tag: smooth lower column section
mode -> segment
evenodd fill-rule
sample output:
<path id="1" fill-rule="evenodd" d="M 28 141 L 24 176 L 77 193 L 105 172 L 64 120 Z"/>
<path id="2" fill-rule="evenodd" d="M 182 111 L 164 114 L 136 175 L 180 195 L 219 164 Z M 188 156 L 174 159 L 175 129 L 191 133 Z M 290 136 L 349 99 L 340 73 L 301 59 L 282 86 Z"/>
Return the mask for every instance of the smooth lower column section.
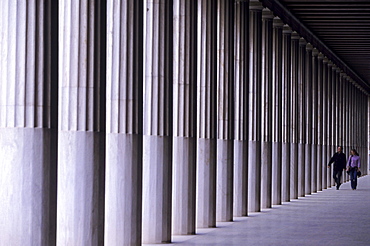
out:
<path id="1" fill-rule="evenodd" d="M 198 140 L 196 188 L 196 227 L 216 227 L 216 153 L 217 113 L 216 109 L 217 101 L 217 46 L 217 1 L 209 0 L 202 0 L 198 2 L 198 24 L 200 27 L 198 39 L 199 67 L 198 76 L 198 120 L 199 124 L 198 131 Z"/>
<path id="2" fill-rule="evenodd" d="M 144 60 L 145 68 L 144 95 L 144 113 L 143 160 L 143 219 L 142 223 L 143 243 L 167 243 L 171 241 L 172 176 L 173 120 L 173 55 L 172 51 L 173 43 L 173 4 L 172 0 L 161 0 L 154 2 L 147 1 L 146 22 L 146 47 Z"/>
<path id="3" fill-rule="evenodd" d="M 299 116 L 298 115 L 299 121 L 299 125 L 298 148 L 298 196 L 301 197 L 305 196 L 305 167 L 306 145 L 306 126 L 305 122 L 307 117 L 305 112 L 306 104 L 306 100 L 305 96 L 306 92 L 306 48 L 307 42 L 302 38 L 300 38 L 299 43 L 299 49 L 298 74 L 299 78 L 298 85 L 299 89 L 298 90 L 298 96 L 299 100 L 298 104 Z"/>
<path id="4" fill-rule="evenodd" d="M 291 80 L 291 35 L 292 31 L 289 26 L 285 25 L 283 29 L 283 52 L 282 75 L 283 76 L 282 83 L 282 104 L 283 108 L 282 115 L 283 121 L 282 128 L 283 132 L 282 155 L 282 201 L 286 202 L 290 201 L 290 167 L 291 163 L 290 156 L 290 138 L 291 133 L 290 129 L 291 113 L 291 87 L 292 89 Z"/>
<path id="5" fill-rule="evenodd" d="M 57 43 L 58 33 L 56 32 L 58 20 L 56 3 L 32 2 L 0 1 L 0 48 L 0 148 L 0 218 L 0 245 L 38 245 L 47 246 L 56 244 L 56 206 L 57 192 L 56 188 L 57 172 L 57 125 L 58 83 L 57 72 L 58 49 L 51 45 Z"/>
<path id="6" fill-rule="evenodd" d="M 273 20 L 273 61 L 272 65 L 273 73 L 273 101 L 274 105 L 273 110 L 273 116 L 272 143 L 272 205 L 281 205 L 281 195 L 282 181 L 281 177 L 282 167 L 282 123 L 282 98 L 281 94 L 282 88 L 282 35 L 283 23 L 277 16 Z"/>
<path id="7" fill-rule="evenodd" d="M 179 0 L 174 0 L 174 68 L 174 125 L 173 160 L 173 188 L 172 211 L 172 234 L 178 234 L 182 235 L 195 234 L 196 198 L 196 135 L 197 123 L 196 119 L 197 113 L 197 90 L 197 27 L 197 1 Z"/>
<path id="8" fill-rule="evenodd" d="M 218 20 L 219 24 L 218 29 L 218 89 L 218 100 L 217 149 L 217 180 L 216 221 L 232 221 L 233 217 L 233 158 L 234 151 L 233 147 L 234 139 L 234 82 L 235 84 L 234 75 L 234 2 L 226 0 L 218 0 Z"/>
<path id="9" fill-rule="evenodd" d="M 249 141 L 248 146 L 248 211 L 253 212 L 260 212 L 261 190 L 261 54 L 262 48 L 261 44 L 262 38 L 262 4 L 257 1 L 250 1 L 250 24 L 249 22 L 250 32 L 249 47 L 250 51 L 249 62 L 249 132 L 248 137 Z"/>
<path id="10" fill-rule="evenodd" d="M 106 159 L 105 204 L 104 239 L 104 245 L 140 245 L 142 240 L 142 205 L 143 131 L 143 75 L 143 36 L 142 32 L 143 24 L 143 1 L 130 0 L 123 3 L 111 0 L 108 4 L 107 9 L 108 14 L 107 23 L 108 32 L 107 41 L 107 89 Z M 131 48 L 131 52 L 127 52 L 127 46 Z M 129 31 L 132 35 L 126 35 Z"/>
<path id="11" fill-rule="evenodd" d="M 249 5 L 248 1 L 237 1 L 235 4 L 235 46 L 235 113 L 234 115 L 235 125 L 234 158 L 234 203 L 233 212 L 234 216 L 247 216 L 248 182 L 248 140 L 247 136 L 248 132 L 248 96 L 249 90 L 248 85 L 244 82 L 248 80 L 249 48 L 242 44 L 249 42 Z"/>
<path id="12" fill-rule="evenodd" d="M 290 125 L 290 160 L 290 199 L 298 199 L 298 171 L 299 157 L 298 152 L 299 130 L 299 126 L 301 122 L 299 122 L 299 66 L 299 35 L 294 31 L 291 36 L 291 97 L 290 112 L 291 110 Z"/>

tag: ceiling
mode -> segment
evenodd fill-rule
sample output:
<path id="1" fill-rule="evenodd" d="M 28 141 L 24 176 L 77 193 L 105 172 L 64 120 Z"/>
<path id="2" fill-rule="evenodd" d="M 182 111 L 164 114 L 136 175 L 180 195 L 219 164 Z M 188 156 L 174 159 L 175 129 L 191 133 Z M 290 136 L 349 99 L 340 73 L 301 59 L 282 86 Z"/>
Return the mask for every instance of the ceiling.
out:
<path id="1" fill-rule="evenodd" d="M 309 42 L 310 42 L 350 76 L 366 91 L 370 94 L 370 0 L 261 0 L 262 3 L 271 10 Z"/>

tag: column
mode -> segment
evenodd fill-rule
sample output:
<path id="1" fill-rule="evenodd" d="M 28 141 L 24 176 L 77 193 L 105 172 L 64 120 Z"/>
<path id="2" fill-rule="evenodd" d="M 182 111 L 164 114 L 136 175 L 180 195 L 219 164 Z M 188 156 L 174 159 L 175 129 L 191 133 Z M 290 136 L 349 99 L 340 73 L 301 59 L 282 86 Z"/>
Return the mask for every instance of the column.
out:
<path id="1" fill-rule="evenodd" d="M 302 122 L 299 122 L 299 91 L 300 87 L 299 86 L 299 40 L 300 38 L 297 32 L 293 32 L 291 36 L 291 91 L 290 110 L 291 114 L 290 119 L 290 166 L 290 199 L 298 199 L 298 169 L 299 157 L 298 152 L 299 130 L 299 126 Z"/>
<path id="2" fill-rule="evenodd" d="M 317 130 L 317 177 L 316 181 L 317 185 L 317 191 L 322 191 L 323 187 L 322 182 L 323 181 L 322 176 L 324 167 L 326 171 L 326 167 L 327 163 L 323 163 L 322 159 L 323 147 L 323 95 L 323 61 L 324 57 L 321 51 L 318 55 L 317 76 L 317 106 L 316 104 L 317 112 L 317 124 L 316 122 Z"/>
<path id="3" fill-rule="evenodd" d="M 146 47 L 144 60 L 145 68 L 144 94 L 143 155 L 143 227 L 143 243 L 162 243 L 171 241 L 172 174 L 173 112 L 173 4 L 172 0 L 162 0 L 154 2 L 147 1 L 146 22 Z"/>
<path id="4" fill-rule="evenodd" d="M 92 3 L 88 2 L 67 0 L 59 2 L 59 30 L 64 30 L 59 33 L 59 119 L 58 146 L 58 194 L 57 225 L 57 245 L 102 245 L 104 240 L 104 208 L 105 140 L 105 103 L 106 59 L 105 48 L 106 30 L 105 23 L 106 15 L 104 11 L 97 11 L 106 7 L 99 1 Z"/>
<path id="5" fill-rule="evenodd" d="M 332 147 L 332 95 L 332 68 L 333 64 L 332 61 L 328 61 L 327 76 L 327 128 L 327 135 L 326 133 L 327 141 L 327 160 L 326 164 L 328 164 L 331 157 L 334 153 Z M 332 183 L 332 169 L 331 167 L 326 170 L 328 170 L 327 175 L 327 188 L 330 188 Z"/>
<path id="6" fill-rule="evenodd" d="M 346 157 L 348 158 L 348 150 L 350 149 L 349 140 L 350 136 L 349 125 L 350 117 L 349 112 L 350 104 L 349 100 L 350 94 L 350 77 L 348 76 L 346 76 L 345 88 L 344 91 L 345 95 L 344 100 L 345 112 L 344 110 L 345 115 L 344 124 L 345 124 L 344 131 L 345 135 L 344 136 L 344 144 L 343 149 L 344 147 L 344 153 L 346 153 Z M 349 180 L 349 176 L 345 171 L 345 181 L 347 181 Z"/>
<path id="7" fill-rule="evenodd" d="M 217 95 L 216 90 L 217 78 L 217 2 L 212 0 L 202 0 L 198 2 L 198 26 L 200 26 L 198 40 L 199 65 L 198 68 L 198 120 L 199 124 L 198 131 L 197 173 L 196 180 L 196 209 L 197 213 L 196 222 L 197 227 L 216 227 L 216 152 L 217 114 L 216 103 Z"/>
<path id="8" fill-rule="evenodd" d="M 227 0 L 218 0 L 218 43 L 218 66 L 217 108 L 218 112 L 217 123 L 217 168 L 216 172 L 217 176 L 216 185 L 217 183 L 216 212 L 216 221 L 232 221 L 233 217 L 233 179 L 234 127 L 234 40 L 234 2 Z"/>
<path id="9" fill-rule="evenodd" d="M 318 122 L 318 106 L 317 108 L 318 102 L 318 51 L 315 47 L 312 51 L 312 78 L 311 82 L 312 84 L 311 88 L 312 92 L 312 114 L 312 124 L 311 141 L 312 145 L 311 154 L 311 193 L 317 193 L 317 146 L 318 130 L 317 126 Z"/>
<path id="10" fill-rule="evenodd" d="M 282 136 L 283 134 L 282 143 L 282 201 L 286 202 L 290 201 L 290 167 L 291 163 L 290 156 L 290 138 L 291 130 L 290 132 L 291 111 L 290 107 L 291 99 L 291 42 L 291 35 L 292 31 L 289 26 L 285 25 L 283 29 L 283 44 L 282 67 L 282 118 L 283 122 L 282 127 Z"/>
<path id="11" fill-rule="evenodd" d="M 1 199 L 0 206 L 0 237 L 1 245 L 38 245 L 47 246 L 56 244 L 57 154 L 58 88 L 58 37 L 57 26 L 58 20 L 57 3 L 48 3 L 32 1 L 1 1 L 0 6 L 0 148 L 0 195 Z"/>
<path id="12" fill-rule="evenodd" d="M 329 154 L 327 150 L 328 142 L 327 136 L 328 128 L 328 122 L 329 118 L 328 113 L 328 72 L 328 60 L 325 56 L 322 62 L 322 100 L 321 99 L 322 114 L 322 159 L 321 163 L 322 167 L 322 188 L 324 189 L 328 188 L 327 182 L 328 176 L 327 177 L 328 170 L 327 165 L 330 159 L 329 159 L 330 152 Z"/>
<path id="13" fill-rule="evenodd" d="M 107 82 L 106 115 L 107 119 L 106 130 L 106 165 L 104 239 L 104 245 L 137 245 L 142 243 L 142 192 L 143 116 L 143 15 L 143 1 L 137 1 L 133 0 L 122 2 L 115 0 L 109 0 L 107 6 Z"/>
<path id="14" fill-rule="evenodd" d="M 298 196 L 301 197 L 305 196 L 305 168 L 306 142 L 307 144 L 306 135 L 306 109 L 305 111 L 306 105 L 306 72 L 306 48 L 307 42 L 302 38 L 300 38 L 299 43 L 299 62 L 298 67 L 299 79 L 298 83 L 299 89 L 298 93 L 299 93 L 298 99 L 299 98 L 298 106 L 299 114 L 298 119 L 299 119 L 298 154 Z"/>
<path id="15" fill-rule="evenodd" d="M 336 68 L 337 68 L 335 64 L 333 64 L 331 71 L 331 90 L 330 88 L 331 94 L 331 109 L 330 113 L 331 115 L 331 133 L 330 131 L 331 137 L 331 148 L 330 152 L 332 156 L 337 150 L 336 148 L 337 143 L 336 132 L 336 124 L 337 120 L 336 115 L 337 108 L 336 107 L 336 89 L 337 91 L 336 84 Z M 331 186 L 335 185 L 335 182 L 332 175 L 333 173 L 333 165 L 331 165 Z"/>
<path id="16" fill-rule="evenodd" d="M 306 81 L 305 88 L 306 88 L 305 92 L 306 108 L 305 107 L 306 115 L 306 122 L 305 120 L 306 127 L 306 131 L 305 162 L 305 194 L 311 194 L 312 190 L 311 180 L 312 176 L 312 170 L 311 172 L 312 164 L 312 113 L 313 115 L 312 108 L 312 51 L 313 47 L 309 42 L 306 46 L 306 68 L 305 77 Z"/>
<path id="17" fill-rule="evenodd" d="M 282 147 L 282 97 L 281 93 L 282 89 L 282 40 L 283 22 L 277 16 L 273 20 L 273 61 L 272 65 L 273 75 L 273 101 L 274 105 L 273 110 L 273 117 L 274 121 L 273 124 L 272 147 L 272 205 L 281 205 L 281 197 L 282 181 L 281 177 L 282 173 L 282 156 L 281 158 Z"/>
<path id="18" fill-rule="evenodd" d="M 273 31 L 272 33 L 274 15 L 269 9 L 263 9 L 262 16 L 262 109 L 262 123 L 261 162 L 261 208 L 271 208 L 272 204 L 272 132 L 272 126 L 273 122 L 272 115 L 273 108 L 272 95 L 272 39 Z"/>
<path id="19" fill-rule="evenodd" d="M 261 3 L 257 1 L 250 1 L 250 21 L 249 26 L 250 30 L 249 47 L 250 54 L 249 59 L 249 130 L 248 137 L 249 141 L 248 146 L 248 211 L 253 212 L 260 212 L 261 188 L 261 74 L 261 54 L 262 48 L 261 44 L 262 38 L 262 11 L 263 7 Z"/>
<path id="20" fill-rule="evenodd" d="M 173 60 L 174 68 L 173 80 L 174 84 L 173 96 L 174 104 L 174 128 L 173 151 L 173 188 L 172 211 L 172 234 L 195 234 L 195 220 L 196 212 L 195 208 L 196 190 L 196 141 L 197 117 L 196 113 L 197 107 L 197 32 L 197 0 L 174 0 L 174 38 L 173 42 L 174 52 Z"/>
<path id="21" fill-rule="evenodd" d="M 249 78 L 249 49 L 245 44 L 249 42 L 249 1 L 237 1 L 235 4 L 235 61 L 235 104 L 234 125 L 235 129 L 234 154 L 234 206 L 233 210 L 234 216 L 247 216 L 248 180 L 248 140 L 247 136 L 248 132 L 248 110 L 249 105 L 248 96 L 249 90 L 247 82 Z"/>

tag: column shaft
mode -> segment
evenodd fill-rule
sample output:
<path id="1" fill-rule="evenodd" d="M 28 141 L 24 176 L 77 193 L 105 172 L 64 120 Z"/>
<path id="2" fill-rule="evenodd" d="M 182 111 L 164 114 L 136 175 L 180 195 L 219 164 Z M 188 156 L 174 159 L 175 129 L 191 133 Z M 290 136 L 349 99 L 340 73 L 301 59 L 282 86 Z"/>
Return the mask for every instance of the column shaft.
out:
<path id="1" fill-rule="evenodd" d="M 198 99 L 198 120 L 199 124 L 198 131 L 198 138 L 197 168 L 196 185 L 197 190 L 196 203 L 197 208 L 196 227 L 216 227 L 216 156 L 217 110 L 216 106 L 217 94 L 217 25 L 217 2 L 212 0 L 202 0 L 198 2 L 198 22 L 200 26 L 198 42 L 199 64 L 198 90 L 199 94 Z"/>
<path id="2" fill-rule="evenodd" d="M 282 181 L 281 177 L 282 163 L 281 153 L 282 139 L 282 97 L 281 93 L 282 89 L 282 34 L 283 22 L 276 16 L 273 21 L 273 62 L 272 66 L 273 72 L 273 101 L 274 105 L 273 110 L 273 117 L 274 121 L 273 123 L 272 148 L 272 204 L 277 205 L 281 204 L 281 195 Z"/>
<path id="3" fill-rule="evenodd" d="M 306 119 L 305 123 L 306 125 L 306 129 L 305 134 L 306 132 L 305 159 L 305 194 L 311 194 L 312 190 L 311 180 L 312 174 L 311 167 L 312 169 L 312 49 L 313 49 L 312 45 L 308 43 L 306 46 L 306 70 L 305 74 L 306 82 L 305 86 L 306 90 L 305 89 L 306 110 L 305 108 L 306 114 Z"/>
<path id="4" fill-rule="evenodd" d="M 107 40 L 107 100 L 106 149 L 106 179 L 104 245 L 136 245 L 141 244 L 142 232 L 142 187 L 143 121 L 143 22 L 143 1 L 130 0 L 123 2 L 115 0 L 109 0 L 107 6 L 108 17 L 107 22 L 108 33 Z"/>
<path id="5" fill-rule="evenodd" d="M 233 217 L 233 183 L 234 135 L 234 2 L 227 0 L 218 0 L 218 43 L 218 86 L 217 91 L 218 97 L 217 138 L 217 175 L 216 221 L 232 221 Z"/>
<path id="6" fill-rule="evenodd" d="M 236 1 L 235 18 L 235 99 L 235 111 L 234 118 L 235 122 L 234 149 L 234 208 L 233 210 L 234 216 L 243 216 L 247 215 L 248 183 L 248 140 L 247 136 L 248 132 L 248 115 L 249 105 L 248 96 L 249 90 L 247 82 L 249 78 L 249 47 L 243 44 L 249 43 L 249 3 L 246 1 Z"/>
<path id="7" fill-rule="evenodd" d="M 104 93 L 105 83 L 105 50 L 104 43 L 106 32 L 104 23 L 105 17 L 105 12 L 96 10 L 104 9 L 104 4 L 99 1 L 92 3 L 67 0 L 59 3 L 59 30 L 63 30 L 59 35 L 59 118 L 58 153 L 58 196 L 57 227 L 57 245 L 102 245 L 104 240 L 104 199 L 105 149 L 105 97 Z"/>
<path id="8" fill-rule="evenodd" d="M 318 126 L 317 128 L 318 123 L 318 119 L 319 115 L 318 110 L 318 58 L 318 51 L 315 47 L 312 52 L 312 112 L 312 128 L 311 137 L 312 141 L 311 158 L 311 185 L 312 191 L 311 189 L 312 194 L 317 192 L 317 150 Z"/>
<path id="9" fill-rule="evenodd" d="M 257 1 L 250 1 L 250 21 L 249 26 L 250 30 L 249 45 L 250 54 L 249 59 L 249 130 L 248 139 L 249 139 L 248 148 L 248 210 L 252 212 L 256 212 L 260 211 L 261 189 L 261 112 L 261 55 L 262 47 L 261 43 L 262 39 L 262 4 Z"/>

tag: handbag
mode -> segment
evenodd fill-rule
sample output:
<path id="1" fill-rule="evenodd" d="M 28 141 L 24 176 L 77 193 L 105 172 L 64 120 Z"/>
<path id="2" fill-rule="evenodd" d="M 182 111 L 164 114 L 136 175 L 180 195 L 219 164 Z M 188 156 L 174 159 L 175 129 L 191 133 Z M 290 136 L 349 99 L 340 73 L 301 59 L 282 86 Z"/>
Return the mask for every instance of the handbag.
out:
<path id="1" fill-rule="evenodd" d="M 357 177 L 361 177 L 362 174 L 360 170 L 358 170 L 357 173 Z"/>

